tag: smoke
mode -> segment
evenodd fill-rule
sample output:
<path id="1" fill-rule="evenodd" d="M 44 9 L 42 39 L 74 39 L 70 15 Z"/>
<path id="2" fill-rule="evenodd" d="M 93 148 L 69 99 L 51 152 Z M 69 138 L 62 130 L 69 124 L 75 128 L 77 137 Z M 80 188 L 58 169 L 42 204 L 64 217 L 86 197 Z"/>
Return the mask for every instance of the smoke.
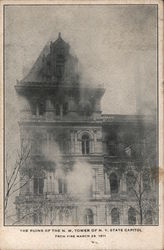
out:
<path id="1" fill-rule="evenodd" d="M 45 158 L 49 161 L 54 162 L 56 167 L 58 168 L 60 166 L 61 162 L 61 154 L 59 146 L 57 142 L 54 141 L 56 140 L 51 141 L 53 140 L 48 140 L 43 144 L 42 151 L 42 152 Z"/>
<path id="2" fill-rule="evenodd" d="M 56 179 L 60 179 L 64 180 L 67 184 L 67 193 L 74 196 L 75 197 L 80 199 L 83 197 L 88 197 L 91 191 L 93 174 L 92 165 L 87 162 L 83 160 L 81 161 L 76 161 L 73 163 L 73 167 L 69 165 L 66 164 L 66 168 L 63 164 L 62 153 L 57 142 L 53 141 L 53 142 L 44 145 L 43 153 L 45 158 L 49 161 L 53 162 L 55 167 L 54 172 L 55 170 L 55 173 Z"/>
<path id="3" fill-rule="evenodd" d="M 91 192 L 92 180 L 92 166 L 88 163 L 85 161 L 76 161 L 74 165 L 73 171 L 70 172 L 67 176 L 67 178 L 68 192 L 77 198 L 77 197 L 81 198 L 89 196 L 90 192 Z"/>

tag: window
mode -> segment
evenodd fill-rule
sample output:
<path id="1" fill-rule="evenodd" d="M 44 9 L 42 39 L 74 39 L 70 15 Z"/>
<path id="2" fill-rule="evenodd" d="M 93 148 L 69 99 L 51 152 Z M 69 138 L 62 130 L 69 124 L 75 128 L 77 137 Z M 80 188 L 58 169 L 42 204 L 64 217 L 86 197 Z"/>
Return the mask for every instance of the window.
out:
<path id="1" fill-rule="evenodd" d="M 64 48 L 59 48 L 57 52 L 58 52 L 58 55 L 64 55 L 64 51 L 65 52 Z"/>
<path id="2" fill-rule="evenodd" d="M 38 115 L 42 116 L 44 114 L 45 110 L 45 101 L 43 100 L 39 100 L 37 101 L 33 101 L 30 103 L 31 111 L 32 115 L 37 115 L 38 117 Z"/>
<path id="3" fill-rule="evenodd" d="M 41 117 L 44 113 L 45 111 L 45 102 L 44 101 L 40 101 L 38 104 L 38 112 Z"/>
<path id="4" fill-rule="evenodd" d="M 67 209 L 66 208 L 65 215 L 66 222 L 69 222 L 71 219 L 71 215 L 69 210 Z"/>
<path id="5" fill-rule="evenodd" d="M 149 190 L 151 189 L 150 180 L 150 175 L 149 177 L 148 173 L 144 172 L 146 173 L 143 173 L 143 186 L 144 190 L 148 191 Z"/>
<path id="6" fill-rule="evenodd" d="M 107 150 L 109 155 L 112 156 L 117 156 L 118 140 L 116 131 L 111 131 L 111 134 L 109 136 L 108 135 L 106 139 L 107 145 Z"/>
<path id="7" fill-rule="evenodd" d="M 127 187 L 127 192 L 129 193 L 133 193 L 133 189 L 136 183 L 136 179 L 133 173 L 132 172 L 128 172 L 130 173 L 127 173 L 126 181 Z"/>
<path id="8" fill-rule="evenodd" d="M 153 224 L 152 215 L 152 211 L 151 210 L 147 210 L 145 216 L 145 224 L 149 224 L 149 225 Z"/>
<path id="9" fill-rule="evenodd" d="M 61 209 L 59 212 L 59 223 L 62 224 L 63 222 L 63 211 Z"/>
<path id="10" fill-rule="evenodd" d="M 34 194 L 38 195 L 43 194 L 44 183 L 44 179 L 41 177 L 42 178 L 35 177 L 34 180 Z"/>
<path id="11" fill-rule="evenodd" d="M 111 216 L 112 224 L 115 225 L 119 225 L 120 224 L 120 220 L 119 211 L 117 208 L 113 208 L 111 212 Z"/>
<path id="12" fill-rule="evenodd" d="M 113 174 L 110 174 L 110 179 L 109 177 L 110 181 L 110 187 L 111 193 L 118 193 L 118 189 L 119 189 L 118 185 L 118 181 L 117 176 L 115 173 L 111 173 Z"/>
<path id="13" fill-rule="evenodd" d="M 83 135 L 82 138 L 82 154 L 85 155 L 90 153 L 90 143 L 89 136 L 87 135 Z"/>
<path id="14" fill-rule="evenodd" d="M 134 208 L 129 208 L 128 213 L 128 221 L 129 225 L 135 225 L 136 223 L 136 212 Z"/>
<path id="15" fill-rule="evenodd" d="M 68 112 L 68 103 L 64 103 L 63 106 L 63 115 L 66 115 Z"/>
<path id="16" fill-rule="evenodd" d="M 63 193 L 63 189 L 62 180 L 60 179 L 58 179 L 58 184 L 59 194 Z"/>
<path id="17" fill-rule="evenodd" d="M 60 105 L 58 104 L 56 104 L 56 116 L 60 116 Z"/>
<path id="18" fill-rule="evenodd" d="M 86 209 L 85 212 L 84 219 L 84 223 L 87 225 L 93 225 L 94 223 L 93 213 L 91 209 Z"/>
<path id="19" fill-rule="evenodd" d="M 57 63 L 64 63 L 65 57 L 65 52 L 64 48 L 58 48 L 57 53 Z"/>
<path id="20" fill-rule="evenodd" d="M 65 154 L 69 151 L 67 150 L 68 148 L 68 143 L 66 139 L 62 138 L 60 138 L 59 144 L 60 152 L 64 154 Z"/>
<path id="21" fill-rule="evenodd" d="M 37 113 L 37 106 L 35 101 L 32 101 L 30 104 L 31 111 L 32 115 L 36 115 Z"/>
<path id="22" fill-rule="evenodd" d="M 61 79 L 63 77 L 64 73 L 64 66 L 62 63 L 61 65 L 57 65 L 56 68 L 56 74 L 57 78 Z"/>
<path id="23" fill-rule="evenodd" d="M 33 215 L 33 222 L 35 225 L 42 224 L 42 216 L 41 212 L 37 212 L 36 214 L 36 211 Z"/>
<path id="24" fill-rule="evenodd" d="M 62 194 L 67 193 L 67 185 L 65 180 L 59 179 L 58 180 L 58 186 L 59 194 Z"/>

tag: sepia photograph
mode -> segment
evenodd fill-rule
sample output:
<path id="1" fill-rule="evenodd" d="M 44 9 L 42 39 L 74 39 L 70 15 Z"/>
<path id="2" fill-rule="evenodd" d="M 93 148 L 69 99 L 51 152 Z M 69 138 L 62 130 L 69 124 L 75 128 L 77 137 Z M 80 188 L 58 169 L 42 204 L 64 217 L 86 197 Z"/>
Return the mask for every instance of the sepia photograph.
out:
<path id="1" fill-rule="evenodd" d="M 66 5 L 62 4 L 50 5 L 22 5 L 3 5 L 3 17 L 4 95 L 4 197 L 3 201 L 4 221 L 4 226 L 136 226 L 159 226 L 159 152 L 158 125 L 159 121 L 158 94 L 158 4 L 125 4 L 97 5 L 82 4 Z"/>

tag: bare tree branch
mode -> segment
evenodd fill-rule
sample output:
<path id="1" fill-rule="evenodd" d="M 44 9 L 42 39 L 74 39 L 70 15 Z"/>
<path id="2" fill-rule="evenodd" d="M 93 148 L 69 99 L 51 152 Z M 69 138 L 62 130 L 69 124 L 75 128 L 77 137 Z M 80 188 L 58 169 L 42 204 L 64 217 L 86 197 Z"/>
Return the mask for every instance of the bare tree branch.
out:
<path id="1" fill-rule="evenodd" d="M 8 166 L 8 161 L 5 168 L 6 190 L 5 197 L 5 212 L 6 210 L 8 205 L 9 197 L 14 193 L 20 189 L 28 183 L 22 185 L 17 189 L 13 189 L 18 183 L 19 174 L 22 168 L 26 165 L 26 161 L 29 159 L 30 155 L 30 150 L 28 146 L 29 145 L 24 145 L 24 143 L 22 140 L 20 152 L 18 150 L 17 154 L 17 158 L 12 171 L 9 178 L 8 174 L 8 170 L 7 172 Z M 11 167 L 10 168 L 11 170 Z"/>

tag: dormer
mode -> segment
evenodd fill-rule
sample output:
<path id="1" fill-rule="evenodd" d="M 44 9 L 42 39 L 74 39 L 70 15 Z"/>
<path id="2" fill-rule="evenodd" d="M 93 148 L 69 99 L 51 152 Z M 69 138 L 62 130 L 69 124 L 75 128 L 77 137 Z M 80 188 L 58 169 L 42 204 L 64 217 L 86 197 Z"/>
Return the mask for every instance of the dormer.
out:
<path id="1" fill-rule="evenodd" d="M 69 48 L 70 48 L 69 44 L 64 41 L 61 37 L 61 33 L 59 32 L 58 38 L 55 42 L 51 42 L 50 47 L 50 53 L 51 55 L 55 60 L 56 61 L 58 62 L 63 61 L 61 62 L 65 61 L 69 53 Z"/>
<path id="2" fill-rule="evenodd" d="M 59 81 L 63 79 L 65 75 L 65 69 L 66 69 L 65 65 L 68 59 L 69 55 L 69 44 L 64 41 L 61 37 L 61 33 L 59 33 L 58 39 L 54 42 L 50 44 L 50 58 L 51 76 L 52 80 L 58 79 L 57 80 Z"/>

